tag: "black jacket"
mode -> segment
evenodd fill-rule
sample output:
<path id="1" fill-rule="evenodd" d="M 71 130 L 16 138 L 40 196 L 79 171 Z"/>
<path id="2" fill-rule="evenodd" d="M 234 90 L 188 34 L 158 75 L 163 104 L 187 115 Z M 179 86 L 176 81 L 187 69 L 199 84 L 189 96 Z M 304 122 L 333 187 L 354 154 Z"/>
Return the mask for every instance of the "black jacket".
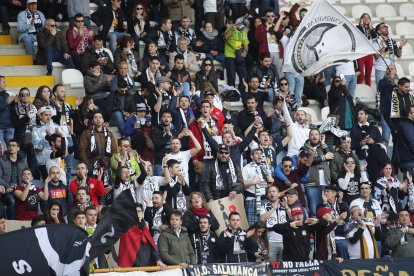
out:
<path id="1" fill-rule="evenodd" d="M 87 72 L 88 72 L 90 64 L 93 62 L 97 62 L 99 55 L 94 51 L 96 50 L 92 47 L 88 47 L 85 52 L 81 57 L 81 71 L 84 76 Z M 102 51 L 102 56 L 108 59 L 108 61 L 106 65 L 101 67 L 103 73 L 108 75 L 114 72 L 115 68 L 113 63 L 109 55 L 106 51 Z"/>
<path id="2" fill-rule="evenodd" d="M 366 155 L 365 150 L 362 149 L 361 146 L 360 142 L 368 135 L 377 143 L 383 142 L 383 139 L 379 130 L 377 127 L 371 124 L 368 126 L 362 126 L 362 129 L 358 123 L 356 123 L 350 132 L 351 141 L 351 146 L 352 150 L 355 150 L 355 153 L 361 161 L 366 159 Z"/>
<path id="3" fill-rule="evenodd" d="M 106 39 L 113 22 L 114 16 L 112 8 L 110 4 L 109 3 L 106 7 L 102 7 L 98 9 L 98 10 L 91 14 L 91 19 L 98 27 L 103 26 L 103 30 L 98 33 L 101 35 Z M 116 11 L 117 14 L 118 24 L 114 31 L 121 32 L 127 32 L 125 31 L 127 30 L 123 29 L 123 24 L 126 19 L 124 13 L 121 8 Z"/>
<path id="4" fill-rule="evenodd" d="M 400 152 L 400 160 L 399 160 L 401 164 L 405 163 L 414 162 L 414 122 L 407 118 L 401 118 L 400 120 L 397 139 L 399 152 Z"/>
<path id="5" fill-rule="evenodd" d="M 199 229 L 199 224 L 198 226 L 199 221 L 199 217 L 190 209 L 189 209 L 184 213 L 183 218 L 183 226 L 186 227 L 189 234 L 196 233 Z M 211 227 L 209 228 L 213 231 L 214 231 L 218 230 L 220 226 L 219 223 L 212 212 L 211 213 L 211 209 L 207 215 L 210 219 Z"/>
<path id="6" fill-rule="evenodd" d="M 253 113 L 246 109 L 243 109 L 238 115 L 238 125 L 243 134 L 245 133 L 245 132 L 251 124 L 255 121 L 255 117 L 259 115 L 262 119 L 264 124 L 268 123 L 267 122 L 267 119 L 265 115 L 258 110 L 256 110 L 257 112 L 257 114 L 253 114 Z M 268 129 L 267 125 L 264 127 Z"/>
<path id="7" fill-rule="evenodd" d="M 178 137 L 178 133 L 175 128 L 171 128 L 171 136 L 169 135 L 164 135 L 164 125 L 160 124 L 158 125 L 153 126 L 152 131 L 152 138 L 154 145 L 155 152 L 154 153 L 154 164 L 161 164 L 163 159 L 165 155 L 171 152 L 170 142 L 172 138 Z"/>
<path id="8" fill-rule="evenodd" d="M 109 121 L 114 112 L 118 111 L 132 113 L 136 112 L 136 108 L 134 102 L 133 96 L 131 94 L 127 93 L 125 95 L 125 106 L 120 106 L 122 105 L 121 101 L 121 97 L 117 91 L 114 91 L 107 97 L 106 102 L 106 109 L 105 113 L 106 121 Z"/>
<path id="9" fill-rule="evenodd" d="M 218 247 L 219 240 L 217 236 L 214 232 L 215 231 L 210 231 L 210 235 L 208 239 L 208 252 L 207 263 L 220 263 L 221 261 L 221 256 Z M 202 237 L 201 233 L 197 232 L 196 233 L 190 234 L 189 238 L 194 249 L 196 256 L 197 260 L 197 264 L 202 264 Z"/>
<path id="10" fill-rule="evenodd" d="M 148 227 L 150 231 L 152 236 L 154 236 L 154 230 L 151 228 L 153 227 L 154 217 L 158 209 L 156 209 L 153 207 L 147 207 L 145 210 L 144 215 L 144 219 L 147 223 L 148 221 Z M 165 225 L 169 225 L 169 221 L 172 210 L 173 211 L 169 205 L 167 204 L 163 204 L 163 210 L 161 214 L 161 223 Z"/>
<path id="11" fill-rule="evenodd" d="M 240 244 L 241 252 L 239 253 L 234 253 L 234 242 L 235 238 L 233 234 L 232 238 L 226 237 L 225 238 L 224 231 L 220 234 L 219 239 L 219 246 L 222 256 L 223 254 L 222 262 L 227 263 L 239 263 L 248 262 L 247 258 L 247 254 L 245 250 L 245 249 L 246 232 L 242 230 L 240 237 Z M 228 227 L 226 231 L 229 231 Z"/>

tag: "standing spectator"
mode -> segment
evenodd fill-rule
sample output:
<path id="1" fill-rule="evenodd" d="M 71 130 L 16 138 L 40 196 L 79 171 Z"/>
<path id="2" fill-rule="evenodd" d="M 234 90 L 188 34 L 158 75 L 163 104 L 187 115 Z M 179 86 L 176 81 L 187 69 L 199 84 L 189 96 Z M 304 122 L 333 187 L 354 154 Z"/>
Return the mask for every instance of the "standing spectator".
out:
<path id="1" fill-rule="evenodd" d="M 38 111 L 41 107 L 45 106 L 47 106 L 51 103 L 50 102 L 52 95 L 50 87 L 43 85 L 38 88 L 34 99 L 33 104 L 37 109 Z"/>
<path id="2" fill-rule="evenodd" d="M 398 215 L 398 226 L 390 230 L 390 232 L 385 241 L 385 245 L 387 245 L 392 251 L 392 258 L 410 257 L 414 257 L 414 230 L 410 220 L 410 216 L 409 212 L 405 210 L 401 210 Z"/>
<path id="3" fill-rule="evenodd" d="M 398 131 L 399 134 L 397 140 L 400 153 L 400 161 L 399 159 L 401 169 L 403 172 L 410 171 L 414 168 L 414 142 L 413 138 L 414 132 L 414 105 L 411 105 L 409 109 L 406 111 L 405 115 L 400 120 Z"/>
<path id="4" fill-rule="evenodd" d="M 126 19 L 123 10 L 119 7 L 121 7 L 121 0 L 110 0 L 109 4 L 105 7 L 100 8 L 91 15 L 92 20 L 99 28 L 99 34 L 103 36 L 109 43 L 109 48 L 114 55 L 116 47 L 117 40 L 123 37 L 130 36 L 126 31 L 128 27 Z"/>
<path id="5" fill-rule="evenodd" d="M 225 263 L 240 263 L 247 262 L 247 255 L 246 251 L 245 242 L 247 237 L 247 233 L 240 227 L 240 214 L 237 212 L 231 212 L 229 215 L 229 224 L 227 228 L 220 234 L 219 239 L 219 247 L 223 255 L 223 259 Z"/>
<path id="6" fill-rule="evenodd" d="M 355 153 L 351 151 L 351 139 L 349 136 L 345 136 L 340 138 L 340 146 L 334 153 L 334 159 L 330 161 L 329 166 L 330 169 L 331 183 L 336 185 L 338 183 L 338 179 L 340 174 L 343 170 L 344 158 L 350 155 L 353 156 L 354 160 L 357 160 L 359 165 L 359 160 Z"/>
<path id="7" fill-rule="evenodd" d="M 234 22 L 234 18 L 238 18 L 233 16 L 234 17 L 229 19 L 228 18 L 229 22 L 224 33 L 225 45 L 224 49 L 225 59 L 225 65 L 227 76 L 227 81 L 228 85 L 235 87 L 235 79 L 236 71 L 240 80 L 243 79 L 247 79 L 247 73 L 246 62 L 245 60 L 247 55 L 249 42 L 247 37 L 247 33 L 243 29 L 244 25 L 238 21 Z"/>
<path id="8" fill-rule="evenodd" d="M 204 22 L 207 23 L 211 23 L 213 28 L 218 31 L 219 35 L 220 34 L 224 31 L 224 21 L 225 13 L 224 15 L 225 7 L 225 2 L 223 1 L 209 0 L 203 0 L 202 3 L 203 10 L 204 14 Z M 196 21 L 196 31 L 198 31 L 197 24 L 197 18 Z M 196 17 L 197 15 L 197 9 L 196 11 Z"/>
<path id="9" fill-rule="evenodd" d="M 260 123 L 264 124 L 265 121 L 266 123 L 266 114 L 261 112 L 257 110 L 258 108 L 258 102 L 257 97 L 253 96 L 255 95 L 251 95 L 246 98 L 246 108 L 239 112 L 238 115 L 238 124 L 237 124 L 243 134 L 246 135 L 250 130 L 252 126 L 252 125 Z"/>
<path id="10" fill-rule="evenodd" d="M 182 215 L 180 211 L 172 211 L 170 218 L 170 226 L 163 231 L 162 231 L 160 236 L 158 240 L 158 248 L 161 259 L 165 264 L 170 265 L 179 265 L 184 269 L 188 267 L 188 265 L 197 263 L 194 250 L 192 246 L 187 232 L 182 226 Z"/>
<path id="11" fill-rule="evenodd" d="M 157 90 L 156 88 L 157 84 L 156 79 L 165 75 L 161 68 L 160 58 L 156 55 L 149 57 L 149 65 L 145 70 L 143 75 L 141 78 L 141 85 L 144 96 L 146 93 L 151 98 L 151 94 L 157 94 Z M 151 108 L 151 105 L 149 101 L 150 99 L 148 99 L 148 104 Z M 155 95 L 155 101 L 158 97 L 159 96 Z M 169 71 L 166 76 L 171 74 Z M 154 111 L 151 109 L 152 115 Z M 155 120 L 154 116 L 152 120 Z M 155 45 L 151 43 L 150 45 Z M 169 70 L 169 66 L 168 69 Z"/>
<path id="12" fill-rule="evenodd" d="M 296 112 L 297 110 L 297 106 L 296 99 L 294 93 L 291 92 L 289 88 L 289 84 L 288 80 L 284 77 L 283 77 L 279 79 L 278 85 L 279 89 L 275 92 L 275 96 L 281 98 L 285 101 L 289 111 L 292 112 Z"/>
<path id="13" fill-rule="evenodd" d="M 372 41 L 374 47 L 378 52 L 378 54 L 374 54 L 375 60 L 374 59 L 375 73 L 375 79 L 377 87 L 379 82 L 384 76 L 386 73 L 387 66 L 395 62 L 396 58 L 401 56 L 402 52 L 402 48 L 407 44 L 407 40 L 401 40 L 398 48 L 396 41 L 389 36 L 388 26 L 384 22 L 380 22 L 375 28 L 375 30 L 378 35 L 379 36 Z"/>
<path id="14" fill-rule="evenodd" d="M 347 62 L 339 65 L 335 67 L 336 76 L 344 76 L 344 84 L 347 88 L 351 97 L 354 98 L 355 94 L 356 87 L 357 81 L 356 73 L 356 69 L 358 65 L 356 61 L 349 61 Z"/>
<path id="15" fill-rule="evenodd" d="M 181 169 L 180 165 L 178 161 L 174 159 L 171 159 L 166 162 L 167 169 L 168 167 L 168 172 L 166 171 L 165 177 L 169 179 L 169 183 L 166 187 L 162 187 L 162 190 L 165 190 L 167 193 L 166 198 L 166 202 L 173 208 L 171 209 L 177 210 L 184 213 L 187 208 L 187 198 L 191 193 L 191 189 L 185 181 L 184 175 Z"/>
<path id="16" fill-rule="evenodd" d="M 288 145 L 288 150 L 287 155 L 292 156 L 298 154 L 300 149 L 304 144 L 309 137 L 310 130 L 309 125 L 306 121 L 306 112 L 303 110 L 298 110 L 295 114 L 295 123 L 291 117 L 288 108 L 285 103 L 283 106 L 283 112 L 284 116 L 287 116 L 287 121 L 284 123 L 292 127 L 292 138 Z"/>
<path id="17" fill-rule="evenodd" d="M 194 11 L 195 10 L 191 7 L 194 5 L 195 0 L 185 0 L 181 1 L 167 0 L 163 0 L 163 3 L 166 9 L 168 9 L 168 13 L 175 26 L 178 26 L 179 22 L 182 17 L 188 17 L 189 21 L 195 18 Z"/>
<path id="18" fill-rule="evenodd" d="M 213 23 L 208 22 L 206 18 L 203 29 L 201 29 L 201 34 L 197 38 L 194 49 L 196 52 L 205 53 L 206 57 L 224 64 L 224 44 L 222 38 L 218 29 L 213 29 Z"/>
<path id="19" fill-rule="evenodd" d="M 101 66 L 103 73 L 108 74 L 108 75 L 113 73 L 115 69 L 114 70 L 114 65 L 112 60 L 109 54 L 103 47 L 104 40 L 102 36 L 97 35 L 93 37 L 93 43 L 87 48 L 85 52 L 81 57 L 81 70 L 84 75 L 86 74 L 92 62 L 97 62 Z"/>
<path id="20" fill-rule="evenodd" d="M 34 43 L 37 42 L 37 33 L 42 29 L 45 24 L 46 19 L 43 13 L 37 10 L 37 0 L 29 0 L 25 3 L 27 4 L 27 8 L 25 11 L 21 11 L 18 15 L 17 20 L 17 29 L 19 33 L 19 41 L 23 41 L 27 54 L 32 55 L 33 61 L 36 61 L 35 50 Z"/>
<path id="21" fill-rule="evenodd" d="M 145 221 L 148 222 L 148 226 L 152 236 L 156 244 L 157 244 L 159 236 L 161 231 L 165 229 L 169 223 L 171 214 L 173 211 L 169 205 L 164 202 L 163 192 L 158 191 L 154 191 L 152 195 L 152 207 L 148 206 L 145 210 L 144 217 Z M 181 212 L 180 213 L 181 216 Z"/>
<path id="22" fill-rule="evenodd" d="M 167 110 L 172 115 L 171 109 L 176 106 L 176 102 L 177 98 L 174 92 L 171 92 L 172 80 L 167 77 L 163 76 L 157 76 L 155 80 L 157 87 L 149 96 L 148 101 L 148 105 L 151 109 L 152 123 L 154 125 L 158 125 L 161 121 L 162 117 L 162 113 Z M 152 62 L 156 60 L 156 58 L 152 58 Z"/>
<path id="23" fill-rule="evenodd" d="M 128 28 L 128 32 L 132 37 L 134 39 L 135 45 L 135 50 L 139 52 L 139 49 L 140 41 L 144 41 L 144 39 L 150 28 L 150 24 L 147 12 L 144 6 L 141 2 L 138 2 L 134 5 L 131 16 L 127 16 Z"/>
<path id="24" fill-rule="evenodd" d="M 275 24 L 275 12 L 271 9 L 267 9 L 265 12 L 265 21 L 263 25 L 264 29 L 260 28 L 256 28 L 256 33 L 255 38 L 259 41 L 260 37 L 262 41 L 262 45 L 260 53 L 269 52 L 271 57 L 272 63 L 275 67 L 277 71 L 278 75 L 280 75 L 282 64 L 280 57 L 279 42 L 282 36 L 278 29 L 276 29 L 279 25 Z M 282 20 L 284 18 L 278 18 L 278 20 Z M 279 12 L 276 13 L 279 15 Z"/>
<path id="25" fill-rule="evenodd" d="M 338 126 L 343 130 L 348 130 L 352 129 L 355 120 L 354 116 L 355 112 L 354 109 L 353 96 L 349 92 L 346 85 L 342 82 L 345 82 L 338 76 L 333 77 L 330 89 L 328 93 L 328 97 L 329 109 L 331 113 L 339 114 L 339 121 Z"/>
<path id="26" fill-rule="evenodd" d="M 250 262 L 261 262 L 266 261 L 269 257 L 269 242 L 267 236 L 267 227 L 265 223 L 260 221 L 258 221 L 255 223 L 246 230 L 248 234 L 253 233 L 246 240 L 245 244 L 248 260 Z"/>
<path id="27" fill-rule="evenodd" d="M 139 164 L 140 161 L 138 153 L 132 150 L 131 149 L 131 145 L 130 141 L 127 137 L 123 137 L 118 140 L 118 144 L 119 150 L 116 154 L 111 157 L 112 179 L 115 179 L 115 175 L 119 162 L 125 162 L 125 165 L 128 169 L 130 174 L 131 180 L 135 181 L 142 173 Z"/>
<path id="28" fill-rule="evenodd" d="M 174 87 L 180 94 L 181 95 L 185 96 L 190 97 L 192 88 L 191 85 L 191 77 L 189 71 L 186 69 L 184 64 L 185 60 L 184 56 L 180 54 L 177 54 L 174 58 L 174 65 L 171 71 L 171 79 L 174 83 Z"/>
<path id="29" fill-rule="evenodd" d="M 78 18 L 78 15 L 82 15 L 86 27 L 89 28 L 91 27 L 90 8 L 90 0 L 68 0 L 67 3 L 67 13 L 68 15 L 70 28 L 77 25 L 76 19 Z"/>
<path id="30" fill-rule="evenodd" d="M 303 94 L 308 100 L 311 99 L 317 100 L 321 109 L 326 106 L 326 102 L 327 94 L 325 84 L 325 78 L 322 72 L 317 74 L 308 76 L 305 77 L 304 84 Z"/>
<path id="31" fill-rule="evenodd" d="M 197 265 L 198 264 L 219 263 L 221 258 L 220 253 L 218 249 L 218 244 L 219 240 L 215 232 L 211 228 L 211 218 L 205 215 L 201 215 L 198 220 L 198 227 L 196 232 L 190 235 L 190 240 L 194 249 L 197 261 Z"/>
<path id="32" fill-rule="evenodd" d="M 360 84 L 365 83 L 366 85 L 371 86 L 371 76 L 373 65 L 374 60 L 374 56 L 371 54 L 357 60 L 359 69 L 360 69 L 360 73 L 357 78 L 357 83 Z M 358 23 L 357 27 L 364 35 L 367 39 L 371 41 L 376 38 L 377 38 L 378 34 L 374 29 L 372 23 L 370 15 L 366 13 L 363 13 L 360 18 L 359 25 Z"/>
<path id="33" fill-rule="evenodd" d="M 67 185 L 64 185 L 60 179 L 60 170 L 57 166 L 52 166 L 49 170 L 49 174 L 45 181 L 45 185 L 48 185 L 49 194 L 48 199 L 49 206 L 53 205 L 56 200 L 60 206 L 60 213 L 66 216 L 70 208 L 73 204 L 73 197 Z"/>
<path id="34" fill-rule="evenodd" d="M 151 41 L 157 44 L 159 55 L 168 60 L 168 52 L 173 51 L 176 47 L 175 48 L 176 42 L 174 36 L 171 30 L 172 26 L 171 19 L 169 18 L 163 18 L 160 23 L 158 28 L 150 28 L 150 30 L 145 38 L 146 45 L 147 43 L 148 45 Z"/>
<path id="35" fill-rule="evenodd" d="M 259 12 L 259 16 L 263 17 L 266 14 L 271 10 L 274 11 L 274 14 L 278 14 L 279 12 L 279 1 L 275 0 L 261 0 L 263 1 L 257 0 L 252 0 L 250 3 L 250 10 L 256 10 L 258 7 Z"/>
<path id="36" fill-rule="evenodd" d="M 11 120 L 10 113 L 10 104 L 15 100 L 15 96 L 10 94 L 6 89 L 6 77 L 0 75 L 0 132 L 0 142 L 3 148 L 5 148 L 9 140 L 13 138 L 14 131 Z"/>
<path id="37" fill-rule="evenodd" d="M 157 58 L 157 59 L 159 63 L 157 68 L 158 70 L 158 66 L 162 72 L 167 75 L 170 69 L 169 64 L 167 60 L 168 54 L 167 56 L 162 54 L 158 51 L 158 47 L 157 43 L 153 41 L 149 41 L 146 45 L 142 58 L 144 69 L 147 73 L 147 71 L 150 65 L 151 61 L 153 57 Z M 142 86 L 144 86 L 142 82 L 144 81 L 142 80 L 141 79 Z M 151 69 L 154 71 L 155 73 L 155 69 Z M 144 76 L 142 77 L 145 77 L 145 73 Z M 154 83 L 155 85 L 155 80 Z"/>
<path id="38" fill-rule="evenodd" d="M 260 53 L 259 60 L 259 64 L 253 66 L 252 70 L 250 74 L 252 76 L 258 76 L 260 83 L 259 88 L 259 92 L 268 93 L 268 101 L 272 102 L 274 95 L 274 89 L 275 85 L 278 81 L 279 76 L 277 69 L 273 63 L 272 65 L 272 60 L 270 55 L 268 52 Z"/>
<path id="39" fill-rule="evenodd" d="M 259 93 L 259 84 L 260 84 L 258 76 L 251 76 L 248 81 L 248 84 L 244 79 L 242 80 L 244 85 L 244 92 L 241 96 L 243 104 L 245 110 L 247 110 L 247 99 L 251 97 L 249 96 L 254 96 L 256 99 L 258 105 L 257 106 L 257 111 L 261 114 L 265 114 L 264 107 L 264 102 L 268 100 L 269 96 L 265 93 Z"/>
<path id="40" fill-rule="evenodd" d="M 359 187 L 360 193 L 360 194 L 359 198 L 353 200 L 350 204 L 351 208 L 354 206 L 358 206 L 363 213 L 364 218 L 369 222 L 372 223 L 376 220 L 378 220 L 378 221 L 383 217 L 383 213 L 379 202 L 371 197 L 372 188 L 370 183 L 364 182 L 366 183 L 361 183 Z"/>
<path id="41" fill-rule="evenodd" d="M 343 198 L 345 202 L 349 204 L 355 199 L 359 197 L 359 193 L 358 189 L 362 183 L 367 183 L 368 179 L 366 174 L 364 170 L 362 170 L 360 165 L 358 161 L 353 155 L 348 155 L 343 158 L 343 160 L 341 172 L 338 176 L 338 180 L 337 180 L 339 187 L 344 194 Z"/>
<path id="42" fill-rule="evenodd" d="M 87 17 L 81 14 L 74 14 L 74 26 L 68 28 L 66 32 L 66 39 L 68 46 L 69 50 L 69 54 L 70 54 L 77 68 L 81 68 L 81 55 L 83 55 L 88 47 L 92 45 L 93 39 L 94 34 L 92 29 L 90 27 L 90 23 L 88 26 L 85 21 Z M 89 1 L 80 1 L 78 2 L 85 3 Z"/>

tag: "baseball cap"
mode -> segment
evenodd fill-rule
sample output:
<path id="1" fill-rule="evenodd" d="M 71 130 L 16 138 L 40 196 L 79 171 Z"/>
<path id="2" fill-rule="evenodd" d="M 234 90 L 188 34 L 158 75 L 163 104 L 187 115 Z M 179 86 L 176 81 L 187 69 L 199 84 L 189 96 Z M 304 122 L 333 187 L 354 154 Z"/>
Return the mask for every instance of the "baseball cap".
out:
<path id="1" fill-rule="evenodd" d="M 219 147 L 219 151 L 225 151 L 229 152 L 230 151 L 228 146 L 223 144 L 220 144 Z"/>
<path id="2" fill-rule="evenodd" d="M 303 211 L 301 207 L 297 206 L 295 208 L 294 206 L 291 210 L 291 215 L 299 214 L 299 213 L 303 214 Z"/>
<path id="3" fill-rule="evenodd" d="M 329 213 L 333 211 L 333 209 L 328 207 L 322 207 L 318 209 L 317 212 L 317 217 L 321 218 L 327 213 Z"/>
<path id="4" fill-rule="evenodd" d="M 27 0 L 27 5 L 33 3 L 37 3 L 37 0 Z"/>

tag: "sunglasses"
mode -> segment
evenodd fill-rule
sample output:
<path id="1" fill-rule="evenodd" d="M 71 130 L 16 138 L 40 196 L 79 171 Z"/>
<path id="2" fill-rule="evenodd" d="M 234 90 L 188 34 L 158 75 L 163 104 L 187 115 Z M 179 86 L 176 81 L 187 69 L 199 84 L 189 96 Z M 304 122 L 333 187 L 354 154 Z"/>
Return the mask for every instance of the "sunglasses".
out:
<path id="1" fill-rule="evenodd" d="M 58 25 L 50 25 L 50 27 L 54 28 Z"/>
<path id="2" fill-rule="evenodd" d="M 219 155 L 220 154 L 228 155 L 230 153 L 226 151 L 219 151 Z"/>
<path id="3" fill-rule="evenodd" d="M 31 95 L 28 93 L 24 93 L 26 94 L 19 94 L 19 97 L 28 97 Z"/>
<path id="4" fill-rule="evenodd" d="M 83 20 L 76 20 L 77 23 L 81 23 L 85 21 Z"/>
<path id="5" fill-rule="evenodd" d="M 288 83 L 280 83 L 280 86 L 288 86 Z"/>
<path id="6" fill-rule="evenodd" d="M 137 7 L 136 10 L 143 10 L 143 8 L 141 7 Z"/>
<path id="7" fill-rule="evenodd" d="M 203 64 L 206 66 L 212 66 L 212 64 L 208 63 L 210 64 Z"/>

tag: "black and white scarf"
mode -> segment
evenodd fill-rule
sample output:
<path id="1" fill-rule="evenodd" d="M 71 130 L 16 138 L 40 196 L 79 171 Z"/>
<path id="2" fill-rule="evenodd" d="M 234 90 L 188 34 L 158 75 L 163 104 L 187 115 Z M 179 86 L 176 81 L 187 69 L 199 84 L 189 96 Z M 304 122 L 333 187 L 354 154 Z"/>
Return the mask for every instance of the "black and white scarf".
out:
<path id="1" fill-rule="evenodd" d="M 128 59 L 128 63 L 129 63 L 131 67 L 132 73 L 133 74 L 135 75 L 138 71 L 138 69 L 134 54 L 133 53 L 130 49 L 126 49 L 125 52 L 126 55 Z"/>
<path id="2" fill-rule="evenodd" d="M 409 212 L 412 213 L 414 212 L 414 185 L 413 183 L 409 183 L 408 186 L 408 194 L 407 207 Z"/>
<path id="3" fill-rule="evenodd" d="M 216 189 L 219 190 L 223 190 L 225 189 L 223 181 L 223 176 L 219 167 L 218 160 L 215 161 L 216 179 Z M 237 177 L 235 171 L 235 169 L 233 163 L 231 159 L 229 159 L 228 163 L 229 169 L 225 171 L 228 173 L 230 173 L 231 178 L 233 183 L 237 182 Z"/>
<path id="4" fill-rule="evenodd" d="M 150 82 L 155 85 L 156 83 L 156 78 L 160 77 L 161 75 L 161 74 L 160 70 L 155 71 L 157 72 L 152 72 L 150 67 L 148 67 L 146 71 L 148 82 Z"/>
<path id="5" fill-rule="evenodd" d="M 63 102 L 62 105 L 62 110 L 61 123 L 59 124 L 63 125 L 70 126 L 70 111 L 71 107 L 70 105 Z"/>
<path id="6" fill-rule="evenodd" d="M 15 110 L 18 117 L 20 119 L 27 115 L 29 117 L 29 121 L 27 122 L 26 123 L 26 132 L 31 132 L 32 130 L 36 125 L 36 117 L 37 111 L 36 107 L 32 104 L 30 103 L 27 105 L 25 105 L 20 102 L 15 105 Z M 27 108 L 29 108 L 29 112 L 27 114 L 26 112 Z"/>
<path id="7" fill-rule="evenodd" d="M 245 253 L 244 247 L 244 243 L 246 238 L 246 233 L 243 229 L 239 228 L 238 227 L 237 231 L 233 231 L 229 226 L 227 229 L 229 233 L 231 233 L 234 238 L 233 249 L 233 254 L 241 254 Z"/>
<path id="8" fill-rule="evenodd" d="M 95 135 L 96 127 L 95 125 L 92 126 L 91 137 L 91 148 L 90 146 L 91 155 L 98 155 L 99 153 L 98 144 L 96 143 L 96 139 Z M 104 134 L 106 143 L 105 149 L 105 153 L 107 156 L 111 156 L 111 137 L 110 137 L 108 129 L 105 127 L 103 127 Z"/>
<path id="9" fill-rule="evenodd" d="M 172 203 L 173 208 L 178 210 L 184 213 L 186 210 L 187 203 L 186 198 L 184 194 L 182 186 L 178 181 L 178 177 L 176 175 L 175 177 L 171 177 L 170 184 L 169 182 L 170 187 L 174 187 L 178 182 L 179 186 L 179 191 L 177 195 L 175 197 L 175 203 L 173 198 L 171 203 Z"/>
<path id="10" fill-rule="evenodd" d="M 42 26 L 42 22 L 39 13 L 32 14 L 29 10 L 26 10 L 26 25 L 31 27 L 28 29 L 28 33 L 31 34 L 37 34 L 36 27 Z M 34 18 L 34 24 L 31 23 L 33 16 Z"/>
<path id="11" fill-rule="evenodd" d="M 398 213 L 397 202 L 398 204 L 398 188 L 400 183 L 398 179 L 391 177 L 389 179 L 385 177 L 380 177 L 377 181 L 374 186 L 377 191 L 377 195 L 376 199 L 378 200 L 383 211 Z M 392 181 L 391 182 L 388 188 L 387 184 L 390 179 Z"/>
<path id="12" fill-rule="evenodd" d="M 210 145 L 207 141 L 204 134 L 202 133 L 203 140 L 203 144 L 204 154 L 205 154 L 204 159 L 213 159 L 211 146 Z M 211 117 L 210 116 L 210 121 L 207 121 L 206 123 L 209 133 L 213 135 L 211 136 L 217 135 L 217 131 L 218 131 L 215 120 Z"/>

